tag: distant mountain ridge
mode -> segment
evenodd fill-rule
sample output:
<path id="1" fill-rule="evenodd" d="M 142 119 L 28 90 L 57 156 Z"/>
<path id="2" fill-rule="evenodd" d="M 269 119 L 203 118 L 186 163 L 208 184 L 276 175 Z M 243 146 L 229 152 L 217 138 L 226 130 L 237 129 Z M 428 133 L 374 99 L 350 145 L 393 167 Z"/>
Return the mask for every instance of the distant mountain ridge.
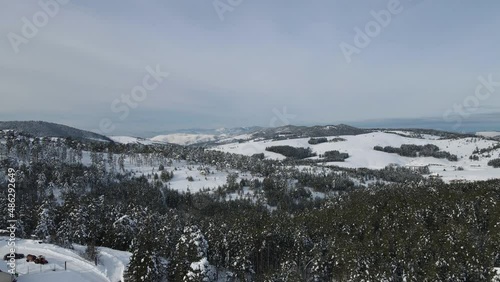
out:
<path id="1" fill-rule="evenodd" d="M 260 127 L 256 126 L 252 127 L 223 128 L 215 129 L 202 129 L 180 130 L 175 133 L 171 133 L 163 135 L 157 135 L 149 140 L 173 143 L 183 145 L 210 145 L 228 143 L 235 141 L 241 141 L 255 139 L 289 139 L 305 137 L 316 137 L 363 134 L 371 131 L 367 129 L 362 129 L 343 124 L 337 125 L 315 126 L 299 126 L 291 125 L 269 128 Z"/>
<path id="2" fill-rule="evenodd" d="M 41 121 L 0 121 L 0 130 L 13 129 L 35 137 L 56 137 L 65 138 L 69 137 L 82 140 L 114 142 L 123 143 L 135 142 L 144 143 L 157 142 L 184 145 L 206 146 L 236 142 L 241 142 L 258 139 L 279 140 L 303 138 L 349 135 L 358 135 L 376 131 L 388 131 L 388 128 L 359 128 L 344 124 L 332 125 L 299 126 L 293 125 L 289 125 L 271 128 L 266 128 L 257 126 L 249 127 L 224 128 L 214 129 L 189 129 L 181 130 L 149 138 L 142 138 L 132 141 L 131 137 L 123 136 L 108 137 L 95 133 L 59 124 Z M 410 128 L 408 129 L 398 129 L 419 134 L 429 134 L 448 138 L 468 136 L 475 136 L 470 134 L 463 134 L 430 129 L 424 129 Z"/>
<path id="3" fill-rule="evenodd" d="M 174 133 L 170 133 L 172 134 L 159 135 L 149 139 L 152 141 L 157 142 L 172 143 L 182 145 L 189 145 L 208 142 L 216 141 L 221 135 L 206 134 Z"/>
<path id="4" fill-rule="evenodd" d="M 224 144 L 235 142 L 242 142 L 261 139 L 270 140 L 279 140 L 305 138 L 336 136 L 344 136 L 365 134 L 370 132 L 381 131 L 391 131 L 389 128 L 360 128 L 344 124 L 326 125 L 304 126 L 289 125 L 278 127 L 269 128 L 257 127 L 243 127 L 231 129 L 208 129 L 200 130 L 196 129 L 179 131 L 176 133 L 172 133 L 156 136 L 149 139 L 155 142 L 162 142 L 173 143 L 181 145 L 208 146 Z M 444 138 L 462 137 L 475 135 L 429 129 L 410 128 L 406 129 L 393 129 L 392 131 L 396 130 L 411 132 L 416 136 L 423 134 L 435 135 Z"/>
<path id="5" fill-rule="evenodd" d="M 0 121 L 0 130 L 6 130 L 10 129 L 15 130 L 30 135 L 34 137 L 56 137 L 65 138 L 70 137 L 76 139 L 83 140 L 87 140 L 102 141 L 113 142 L 110 138 L 99 134 L 59 124 L 41 121 Z"/>
<path id="6" fill-rule="evenodd" d="M 342 135 L 357 135 L 367 133 L 372 130 L 358 128 L 343 124 L 337 125 L 313 126 L 298 126 L 290 125 L 273 128 L 267 128 L 253 133 L 253 136 L 259 138 L 271 139 L 290 138 L 313 137 L 337 136 Z"/>
<path id="7" fill-rule="evenodd" d="M 223 134 L 230 135 L 236 135 L 249 133 L 264 129 L 264 127 L 256 126 L 251 126 L 249 127 L 245 127 L 223 128 L 210 128 L 212 129 L 199 128 L 181 129 L 175 130 L 155 131 L 153 135 L 155 136 L 159 135 L 180 134 L 180 133 L 185 134 L 192 134 L 215 135 L 219 135 Z"/>
<path id="8" fill-rule="evenodd" d="M 184 129 L 172 131 L 166 131 L 165 133 L 159 134 L 149 139 L 155 142 L 164 142 L 177 144 L 182 145 L 186 145 L 209 144 L 214 142 L 218 142 L 225 139 L 232 140 L 233 137 L 244 135 L 249 135 L 265 128 L 257 126 L 253 126 L 251 127 L 220 128 L 214 129 Z"/>

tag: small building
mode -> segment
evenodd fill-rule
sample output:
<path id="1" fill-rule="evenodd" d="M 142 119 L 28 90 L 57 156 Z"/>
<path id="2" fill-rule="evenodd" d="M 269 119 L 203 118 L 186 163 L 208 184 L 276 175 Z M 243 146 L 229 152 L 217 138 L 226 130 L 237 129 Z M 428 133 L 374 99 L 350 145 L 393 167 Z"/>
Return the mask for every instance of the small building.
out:
<path id="1" fill-rule="evenodd" d="M 406 165 L 406 168 L 416 171 L 418 171 L 426 168 L 427 167 L 429 166 L 427 165 Z"/>
<path id="2" fill-rule="evenodd" d="M 442 176 L 436 173 L 431 173 L 433 174 L 429 175 L 429 178 L 432 179 L 441 179 L 442 177 Z"/>
<path id="3" fill-rule="evenodd" d="M 7 272 L 1 272 L 0 270 L 0 282 L 12 282 L 16 280 L 14 276 Z"/>

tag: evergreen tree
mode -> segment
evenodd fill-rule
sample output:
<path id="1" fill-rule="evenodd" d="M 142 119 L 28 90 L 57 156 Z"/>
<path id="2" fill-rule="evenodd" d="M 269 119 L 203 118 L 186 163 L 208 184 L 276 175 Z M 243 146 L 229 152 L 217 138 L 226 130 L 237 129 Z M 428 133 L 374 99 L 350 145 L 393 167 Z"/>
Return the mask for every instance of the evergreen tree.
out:
<path id="1" fill-rule="evenodd" d="M 38 238 L 49 241 L 53 241 L 51 237 L 55 234 L 56 228 L 55 221 L 54 223 L 55 217 L 55 201 L 45 200 L 38 210 L 38 223 L 34 231 L 35 234 Z"/>
<path id="2" fill-rule="evenodd" d="M 147 218 L 133 242 L 132 247 L 132 254 L 126 275 L 126 281 L 143 281 L 160 282 L 164 280 L 166 276 L 166 259 L 162 255 L 162 251 L 164 244 L 164 238 L 158 235 L 159 225 L 158 219 L 156 215 L 152 215 L 147 217 Z"/>
<path id="3" fill-rule="evenodd" d="M 207 258 L 208 244 L 200 229 L 195 224 L 184 228 L 183 232 L 178 241 L 175 248 L 175 252 L 171 262 L 170 273 L 172 281 L 213 281 L 215 273 L 213 266 L 210 265 Z"/>

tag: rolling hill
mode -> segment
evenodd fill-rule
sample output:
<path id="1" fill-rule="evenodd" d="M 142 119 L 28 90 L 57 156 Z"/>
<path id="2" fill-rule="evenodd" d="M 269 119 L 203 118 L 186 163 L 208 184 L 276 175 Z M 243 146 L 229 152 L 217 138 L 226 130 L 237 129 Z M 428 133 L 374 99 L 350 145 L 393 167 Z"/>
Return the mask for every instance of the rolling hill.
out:
<path id="1" fill-rule="evenodd" d="M 244 142 L 225 144 L 212 147 L 212 149 L 231 153 L 247 155 L 264 154 L 265 158 L 281 160 L 287 158 L 280 154 L 265 149 L 272 146 L 289 146 L 297 148 L 310 148 L 317 156 L 307 159 L 314 160 L 320 160 L 320 156 L 326 152 L 335 150 L 341 153 L 348 153 L 350 157 L 343 162 L 323 162 L 322 165 L 332 165 L 351 168 L 361 168 L 380 169 L 390 165 L 413 167 L 429 166 L 431 173 L 442 176 L 444 181 L 459 180 L 484 180 L 498 177 L 498 170 L 486 164 L 489 160 L 500 157 L 500 149 L 493 150 L 487 153 L 477 154 L 478 160 L 470 159 L 476 149 L 486 149 L 498 144 L 498 142 L 479 137 L 445 138 L 434 135 L 421 135 L 415 136 L 414 132 L 404 131 L 378 131 L 356 135 L 331 136 L 327 138 L 331 141 L 314 145 L 309 144 L 310 137 L 279 140 L 252 140 Z M 431 144 L 438 146 L 441 150 L 457 156 L 457 162 L 431 157 L 407 157 L 374 150 L 375 146 L 386 146 L 399 147 L 404 144 L 423 145 Z M 342 141 L 333 142 L 331 140 L 340 137 Z"/>
<path id="2" fill-rule="evenodd" d="M 59 124 L 41 121 L 0 121 L 0 130 L 16 130 L 25 134 L 29 135 L 33 137 L 56 137 L 65 138 L 70 137 L 75 139 L 82 140 L 102 141 L 111 142 L 112 140 L 105 136 L 95 133 Z"/>

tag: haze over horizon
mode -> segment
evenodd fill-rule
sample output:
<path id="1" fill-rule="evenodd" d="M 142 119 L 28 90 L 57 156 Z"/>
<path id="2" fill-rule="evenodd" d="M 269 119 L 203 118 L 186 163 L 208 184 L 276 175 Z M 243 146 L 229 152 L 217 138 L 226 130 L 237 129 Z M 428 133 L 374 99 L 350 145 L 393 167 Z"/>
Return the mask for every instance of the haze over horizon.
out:
<path id="1" fill-rule="evenodd" d="M 493 129 L 500 110 L 500 90 L 495 90 L 500 79 L 498 50 L 499 39 L 492 34 L 500 25 L 497 13 L 500 3 L 491 0 L 483 2 L 438 2 L 401 0 L 391 17 L 365 47 L 356 46 L 357 27 L 363 30 L 374 18 L 373 12 L 379 14 L 398 1 L 320 1 L 312 3 L 293 1 L 232 1 L 233 7 L 226 1 L 197 2 L 193 1 L 108 1 L 101 3 L 74 0 L 62 5 L 28 39 L 24 34 L 26 21 L 33 22 L 34 16 L 46 10 L 37 2 L 7 1 L 0 13 L 0 33 L 5 37 L 0 43 L 0 96 L 0 120 L 44 120 L 89 130 L 99 129 L 103 120 L 109 121 L 114 129 L 104 133 L 112 135 L 192 128 L 216 128 L 220 127 L 302 125 L 347 123 L 361 125 L 371 120 L 420 120 L 434 116 L 435 127 L 467 132 L 471 125 L 481 127 L 483 122 L 476 122 L 472 114 L 492 114 L 487 128 Z M 128 95 L 138 86 L 143 86 L 146 79 L 149 90 L 140 101 L 123 102 L 123 95 Z M 475 100 L 479 77 L 491 80 L 491 96 Z M 458 114 L 455 105 L 471 105 L 478 101 L 466 114 Z M 345 57 L 345 44 L 356 47 L 359 51 Z"/>

